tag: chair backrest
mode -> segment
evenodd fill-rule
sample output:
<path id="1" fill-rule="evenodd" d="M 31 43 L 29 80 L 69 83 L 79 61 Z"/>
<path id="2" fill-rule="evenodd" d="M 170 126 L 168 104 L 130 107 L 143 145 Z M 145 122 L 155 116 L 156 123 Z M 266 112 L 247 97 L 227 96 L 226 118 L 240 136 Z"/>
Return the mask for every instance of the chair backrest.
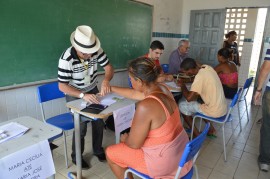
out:
<path id="1" fill-rule="evenodd" d="M 37 89 L 38 98 L 40 103 L 41 103 L 52 100 L 64 97 L 65 96 L 64 93 L 59 90 L 58 86 L 58 82 L 52 82 L 54 83 L 50 83 L 43 85 L 39 86 Z"/>
<path id="2" fill-rule="evenodd" d="M 58 82 L 52 82 L 54 83 L 50 83 L 42 85 L 37 87 L 37 91 L 38 99 L 40 104 L 41 110 L 42 119 L 45 123 L 45 115 L 43 107 L 43 102 L 44 102 L 56 99 L 65 97 L 64 93 L 59 90 L 58 86 Z"/>
<path id="3" fill-rule="evenodd" d="M 233 108 L 236 104 L 239 98 L 242 93 L 242 90 L 244 89 L 240 88 L 239 87 L 238 91 L 234 96 L 234 97 L 231 102 L 230 107 L 231 108 Z"/>
<path id="4" fill-rule="evenodd" d="M 164 73 L 168 73 L 169 69 L 169 64 L 162 64 L 161 66 Z"/>
<path id="5" fill-rule="evenodd" d="M 248 78 L 245 82 L 245 84 L 244 84 L 242 93 L 239 98 L 239 100 L 242 100 L 240 99 L 245 98 L 248 92 L 250 86 L 252 82 L 254 77 L 252 77 Z"/>
<path id="6" fill-rule="evenodd" d="M 179 165 L 175 178 L 179 178 L 180 173 L 182 168 L 185 164 L 191 160 L 193 160 L 193 164 L 194 163 L 196 159 L 200 149 L 205 139 L 210 127 L 210 123 L 208 122 L 207 122 L 203 131 L 201 134 L 189 142 L 187 143 L 180 161 L 179 164 Z"/>
<path id="7" fill-rule="evenodd" d="M 237 93 L 235 94 L 233 99 L 232 100 L 227 113 L 226 116 L 225 121 L 223 122 L 227 122 L 230 118 L 233 107 L 236 105 L 240 97 L 243 93 L 242 92 L 243 89 L 241 88 L 239 88 Z"/>

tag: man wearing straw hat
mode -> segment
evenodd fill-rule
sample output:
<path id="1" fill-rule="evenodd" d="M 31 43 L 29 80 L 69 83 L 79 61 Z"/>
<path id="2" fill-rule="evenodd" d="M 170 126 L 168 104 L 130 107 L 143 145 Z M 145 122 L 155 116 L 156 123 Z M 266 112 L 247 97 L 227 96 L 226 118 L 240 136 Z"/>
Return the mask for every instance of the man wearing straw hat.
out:
<path id="1" fill-rule="evenodd" d="M 98 63 L 105 70 L 105 74 L 104 79 L 101 84 L 101 95 L 103 95 L 110 92 L 110 83 L 109 83 L 113 76 L 114 71 L 112 66 L 110 62 L 102 48 L 100 42 L 98 38 L 95 34 L 91 27 L 84 25 L 76 27 L 76 29 L 71 35 L 70 39 L 72 46 L 67 49 L 62 55 L 59 60 L 58 73 L 59 89 L 66 94 L 66 98 L 67 102 L 80 98 L 88 102 L 95 103 L 99 103 L 98 99 L 96 95 L 99 92 L 97 86 L 97 73 Z M 93 151 L 94 155 L 98 157 L 99 161 L 105 161 L 106 159 L 102 145 L 104 123 L 102 119 L 92 120 L 92 143 Z M 84 140 L 87 130 L 87 123 L 84 121 L 88 121 L 86 117 L 81 116 L 81 129 L 80 133 L 81 137 L 81 155 L 84 150 L 85 138 Z M 76 164 L 75 139 L 75 136 L 73 132 L 72 147 L 72 153 L 71 155 L 73 164 Z M 82 169 L 88 169 L 89 165 L 82 158 Z"/>

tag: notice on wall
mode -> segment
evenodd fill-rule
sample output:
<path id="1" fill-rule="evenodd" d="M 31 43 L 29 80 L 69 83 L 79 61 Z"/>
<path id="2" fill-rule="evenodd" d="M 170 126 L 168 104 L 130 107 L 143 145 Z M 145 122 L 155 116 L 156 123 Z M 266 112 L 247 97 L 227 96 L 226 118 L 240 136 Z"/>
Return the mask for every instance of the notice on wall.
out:
<path id="1" fill-rule="evenodd" d="M 131 123 L 135 113 L 135 104 L 130 104 L 132 105 L 129 105 L 114 111 L 113 113 L 115 126 L 116 142 L 117 144 L 119 141 L 120 132 L 121 132 L 126 129 L 130 127 L 131 125 Z"/>
<path id="2" fill-rule="evenodd" d="M 5 157 L 0 159 L 0 178 L 25 179 L 42 179 L 46 178 L 55 174 L 55 169 L 49 144 L 47 140 L 45 140 L 40 142 L 29 147 L 25 148 Z"/>

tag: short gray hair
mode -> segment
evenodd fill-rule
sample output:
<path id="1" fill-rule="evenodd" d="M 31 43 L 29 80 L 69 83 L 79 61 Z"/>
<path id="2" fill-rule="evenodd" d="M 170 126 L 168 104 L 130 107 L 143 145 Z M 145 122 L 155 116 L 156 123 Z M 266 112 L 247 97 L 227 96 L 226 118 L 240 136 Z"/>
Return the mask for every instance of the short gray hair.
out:
<path id="1" fill-rule="evenodd" d="M 189 44 L 189 40 L 185 39 L 183 39 L 178 42 L 178 47 L 182 46 L 185 42 L 188 42 Z"/>

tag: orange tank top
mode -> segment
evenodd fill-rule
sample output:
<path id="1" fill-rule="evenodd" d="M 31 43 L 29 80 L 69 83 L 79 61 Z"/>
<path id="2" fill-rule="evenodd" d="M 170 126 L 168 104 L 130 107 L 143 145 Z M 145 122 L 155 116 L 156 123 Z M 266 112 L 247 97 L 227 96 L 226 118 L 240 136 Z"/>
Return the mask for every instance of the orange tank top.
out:
<path id="1" fill-rule="evenodd" d="M 166 120 L 160 128 L 154 129 L 150 131 L 142 148 L 144 152 L 144 156 L 146 164 L 149 174 L 152 178 L 173 178 L 177 170 L 178 164 L 182 156 L 182 154 L 186 145 L 189 140 L 187 135 L 181 123 L 179 110 L 177 106 L 171 115 L 165 106 L 160 99 L 152 95 L 150 95 L 145 98 L 153 98 L 157 100 L 162 106 L 165 112 L 166 116 Z M 181 172 L 180 177 L 186 175 L 192 166 L 192 162 L 188 162 L 183 168 Z"/>

